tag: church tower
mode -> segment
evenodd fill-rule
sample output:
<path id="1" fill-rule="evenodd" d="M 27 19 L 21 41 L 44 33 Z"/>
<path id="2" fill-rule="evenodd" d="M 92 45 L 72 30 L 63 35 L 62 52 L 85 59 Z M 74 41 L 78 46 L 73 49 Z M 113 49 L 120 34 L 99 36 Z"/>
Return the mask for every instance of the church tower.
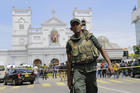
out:
<path id="1" fill-rule="evenodd" d="M 12 34 L 12 49 L 15 50 L 25 50 L 27 48 L 28 44 L 28 34 L 29 28 L 31 24 L 31 13 L 32 15 L 31 10 L 29 6 L 28 9 L 17 9 L 14 7 L 13 6 L 12 13 L 12 19 L 13 17 L 12 21 L 13 27 L 12 31 L 13 29 Z"/>
<path id="2" fill-rule="evenodd" d="M 90 32 L 94 31 L 93 30 L 93 26 L 92 15 L 92 9 L 90 8 L 87 10 L 78 10 L 76 7 L 73 12 L 73 17 L 76 18 L 80 19 L 84 30 L 85 29 L 86 29 Z"/>
<path id="3" fill-rule="evenodd" d="M 139 46 L 140 46 L 140 0 L 138 0 L 138 4 L 137 8 L 134 8 L 132 14 L 132 23 L 136 24 L 135 25 L 136 35 L 136 45 Z"/>

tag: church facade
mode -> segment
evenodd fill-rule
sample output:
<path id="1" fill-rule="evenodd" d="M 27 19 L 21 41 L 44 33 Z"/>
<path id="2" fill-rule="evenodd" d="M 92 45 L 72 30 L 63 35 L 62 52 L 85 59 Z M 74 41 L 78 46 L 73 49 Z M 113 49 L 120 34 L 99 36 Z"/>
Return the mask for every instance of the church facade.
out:
<path id="1" fill-rule="evenodd" d="M 54 16 L 53 16 L 48 20 L 42 23 L 41 26 L 42 27 L 32 27 L 32 11 L 30 7 L 27 8 L 29 9 L 17 9 L 14 7 L 13 6 L 12 13 L 12 19 L 13 17 L 12 24 L 12 49 L 10 50 L 0 50 L 0 64 L 8 65 L 12 65 L 29 64 L 29 65 L 38 64 L 42 65 L 43 64 L 47 64 L 47 65 L 54 60 L 59 62 L 62 63 L 66 62 L 67 59 L 65 47 L 67 41 L 73 33 L 67 28 L 66 24 Z M 78 18 L 83 22 L 85 23 L 84 27 L 89 31 L 92 31 L 93 22 L 92 21 L 92 9 L 88 8 L 90 9 L 84 10 L 82 10 L 74 9 L 73 14 L 73 18 Z M 118 45 L 114 44 L 109 44 L 109 41 L 102 37 L 98 37 L 99 41 L 104 45 L 106 44 L 107 45 L 106 50 L 109 54 L 110 58 L 117 59 L 121 59 L 123 54 L 123 51 Z M 104 40 L 104 42 L 101 41 Z"/>

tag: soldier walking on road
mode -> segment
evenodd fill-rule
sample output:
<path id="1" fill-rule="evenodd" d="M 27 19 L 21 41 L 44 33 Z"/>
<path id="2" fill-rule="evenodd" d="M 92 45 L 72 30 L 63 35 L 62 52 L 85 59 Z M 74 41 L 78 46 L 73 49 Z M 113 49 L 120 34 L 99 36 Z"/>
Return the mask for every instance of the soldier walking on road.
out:
<path id="1" fill-rule="evenodd" d="M 68 40 L 66 47 L 67 56 L 68 60 L 68 86 L 69 88 L 73 87 L 74 90 L 74 93 L 97 93 L 98 90 L 96 80 L 96 67 L 97 63 L 96 59 L 99 57 L 99 51 L 108 63 L 109 64 L 108 67 L 109 70 L 111 75 L 113 74 L 113 70 L 110 59 L 109 58 L 107 54 L 100 44 L 98 42 L 94 35 L 93 35 L 86 30 L 83 30 L 81 29 L 82 27 L 81 23 L 79 19 L 78 19 L 75 18 L 70 21 L 71 29 L 73 31 L 74 35 L 70 37 L 70 40 Z M 73 75 L 73 79 L 75 80 L 70 79 L 72 78 L 71 75 Z M 71 71 L 73 68 L 73 73 L 71 73 Z M 73 86 L 72 86 L 71 86 L 72 82 L 73 80 Z"/>

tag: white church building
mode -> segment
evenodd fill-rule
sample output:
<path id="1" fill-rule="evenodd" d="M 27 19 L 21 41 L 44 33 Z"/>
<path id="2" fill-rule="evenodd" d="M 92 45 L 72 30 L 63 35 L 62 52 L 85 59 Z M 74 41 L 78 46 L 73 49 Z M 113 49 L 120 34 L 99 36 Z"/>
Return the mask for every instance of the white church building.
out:
<path id="1" fill-rule="evenodd" d="M 0 64 L 9 65 L 14 65 L 27 64 L 31 65 L 35 64 L 39 64 L 41 65 L 46 64 L 48 65 L 51 61 L 56 60 L 60 62 L 65 62 L 67 61 L 66 50 L 65 48 L 67 40 L 68 40 L 73 33 L 71 32 L 69 28 L 67 28 L 66 24 L 54 16 L 53 16 L 49 19 L 48 20 L 43 22 L 40 27 L 32 27 L 32 11 L 30 7 L 27 8 L 29 9 L 17 9 L 14 7 L 13 6 L 12 13 L 12 49 L 10 50 L 0 50 Z M 123 49 L 121 49 L 118 45 L 114 43 L 110 43 L 108 39 L 106 37 L 102 36 L 98 37 L 99 42 L 101 43 L 108 53 L 110 58 L 113 59 L 117 59 L 121 60 L 123 55 Z M 92 31 L 93 24 L 92 19 L 92 9 L 83 10 L 79 10 L 75 8 L 73 12 L 73 18 L 78 18 L 86 23 L 86 29 L 90 31 Z"/>

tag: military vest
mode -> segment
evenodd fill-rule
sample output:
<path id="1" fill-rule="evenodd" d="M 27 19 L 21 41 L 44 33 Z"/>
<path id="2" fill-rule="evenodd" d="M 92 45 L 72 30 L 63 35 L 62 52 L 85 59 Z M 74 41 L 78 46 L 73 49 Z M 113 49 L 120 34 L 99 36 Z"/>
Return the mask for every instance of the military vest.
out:
<path id="1" fill-rule="evenodd" d="M 99 56 L 99 52 L 97 48 L 95 47 L 92 39 L 91 38 L 92 34 L 88 33 L 88 31 L 82 31 L 82 36 L 78 38 L 76 38 L 73 36 L 70 38 L 69 43 L 72 49 L 71 54 L 71 62 L 75 64 L 76 63 L 84 63 L 91 62 L 95 61 L 98 57 Z"/>

